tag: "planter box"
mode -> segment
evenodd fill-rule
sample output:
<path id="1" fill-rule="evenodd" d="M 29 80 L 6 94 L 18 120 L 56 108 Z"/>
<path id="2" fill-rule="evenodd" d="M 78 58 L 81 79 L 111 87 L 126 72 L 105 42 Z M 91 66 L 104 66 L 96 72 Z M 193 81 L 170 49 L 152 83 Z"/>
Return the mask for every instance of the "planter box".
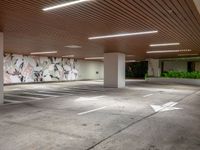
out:
<path id="1" fill-rule="evenodd" d="M 146 81 L 160 82 L 177 83 L 185 84 L 192 85 L 196 85 L 200 86 L 200 79 L 193 79 L 179 78 L 167 78 L 159 77 L 161 78 L 157 77 L 159 78 L 153 77 L 150 77 L 146 78 Z"/>

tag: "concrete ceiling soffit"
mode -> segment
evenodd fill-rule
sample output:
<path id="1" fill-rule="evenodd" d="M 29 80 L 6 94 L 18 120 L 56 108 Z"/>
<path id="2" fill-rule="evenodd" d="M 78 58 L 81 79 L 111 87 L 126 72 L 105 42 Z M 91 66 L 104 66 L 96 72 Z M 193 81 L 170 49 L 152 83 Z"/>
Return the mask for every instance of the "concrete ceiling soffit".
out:
<path id="1" fill-rule="evenodd" d="M 200 15 L 200 0 L 193 0 L 196 7 Z"/>

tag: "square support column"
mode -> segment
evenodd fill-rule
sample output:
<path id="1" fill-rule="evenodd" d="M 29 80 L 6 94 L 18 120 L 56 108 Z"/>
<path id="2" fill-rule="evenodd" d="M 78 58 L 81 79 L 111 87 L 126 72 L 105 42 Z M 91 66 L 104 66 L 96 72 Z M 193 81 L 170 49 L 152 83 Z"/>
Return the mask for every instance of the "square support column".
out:
<path id="1" fill-rule="evenodd" d="M 153 77 L 160 77 L 161 72 L 160 63 L 159 59 L 149 59 L 148 62 L 148 76 Z"/>
<path id="2" fill-rule="evenodd" d="M 121 88 L 125 87 L 125 54 L 119 53 L 105 53 L 104 56 L 104 87 L 108 87 Z"/>
<path id="3" fill-rule="evenodd" d="M 3 34 L 4 33 L 0 32 L 0 104 L 3 104 L 4 100 L 4 95 L 3 97 L 4 93 L 3 95 L 4 87 L 4 80 L 3 76 L 4 70 L 3 72 L 4 67 L 3 69 L 4 62 L 3 58 L 4 60 L 3 52 L 4 51 L 3 48 L 4 48 L 3 43 L 4 43 L 3 40 Z"/>

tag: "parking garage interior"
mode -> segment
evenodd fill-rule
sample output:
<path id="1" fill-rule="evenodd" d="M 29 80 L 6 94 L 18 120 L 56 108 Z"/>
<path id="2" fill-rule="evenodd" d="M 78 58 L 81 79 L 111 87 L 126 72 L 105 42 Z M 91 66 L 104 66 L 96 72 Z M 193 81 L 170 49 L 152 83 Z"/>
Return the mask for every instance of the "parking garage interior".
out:
<path id="1" fill-rule="evenodd" d="M 0 150 L 200 150 L 200 145 L 200 24 L 200 0 L 47 0 L 0 0 L 0 107 Z"/>

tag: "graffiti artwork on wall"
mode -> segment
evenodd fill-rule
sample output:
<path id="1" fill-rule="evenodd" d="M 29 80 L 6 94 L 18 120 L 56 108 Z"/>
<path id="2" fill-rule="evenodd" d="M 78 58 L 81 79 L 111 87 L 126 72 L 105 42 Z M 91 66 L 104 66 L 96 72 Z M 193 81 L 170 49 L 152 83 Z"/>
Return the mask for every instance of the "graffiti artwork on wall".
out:
<path id="1" fill-rule="evenodd" d="M 65 58 L 47 57 L 42 57 L 26 56 L 14 54 L 5 54 L 4 57 L 4 82 L 5 84 L 14 83 L 33 82 L 54 81 L 77 80 L 76 79 L 78 78 L 77 61 L 78 60 Z"/>

